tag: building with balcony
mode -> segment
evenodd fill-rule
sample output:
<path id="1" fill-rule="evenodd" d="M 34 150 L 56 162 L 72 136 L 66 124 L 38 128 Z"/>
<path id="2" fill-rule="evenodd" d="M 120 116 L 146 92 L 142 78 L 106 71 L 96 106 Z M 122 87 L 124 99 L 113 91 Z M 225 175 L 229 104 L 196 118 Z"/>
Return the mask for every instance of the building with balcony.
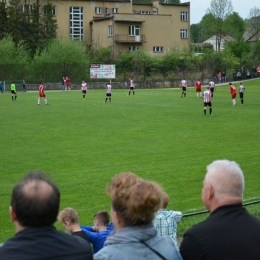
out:
<path id="1" fill-rule="evenodd" d="M 50 0 L 55 7 L 55 12 L 58 28 L 57 34 L 59 38 L 70 38 L 74 40 L 83 40 L 89 48 L 109 47 L 116 57 L 128 51 L 135 51 L 141 48 L 153 55 L 164 55 L 172 47 L 185 48 L 189 48 L 190 12 L 190 3 L 174 4 L 169 4 L 167 0 L 155 1 L 149 4 L 136 4 L 129 0 L 103 1 L 77 0 L 70 1 L 64 0 L 58 1 Z"/>

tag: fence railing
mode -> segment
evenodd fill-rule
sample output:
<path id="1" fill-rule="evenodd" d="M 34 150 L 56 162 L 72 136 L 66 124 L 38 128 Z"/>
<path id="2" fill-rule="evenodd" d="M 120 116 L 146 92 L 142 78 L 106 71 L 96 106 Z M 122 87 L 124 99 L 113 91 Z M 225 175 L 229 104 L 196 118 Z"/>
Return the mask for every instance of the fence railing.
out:
<path id="1" fill-rule="evenodd" d="M 184 234 L 187 231 L 194 225 L 199 223 L 205 220 L 210 214 L 210 212 L 206 210 L 206 211 L 197 212 L 188 214 L 184 214 L 181 220 L 178 225 L 177 232 L 177 239 L 179 246 L 181 242 Z M 243 205 L 251 215 L 255 216 L 256 218 L 260 219 L 260 200 L 252 202 L 251 202 L 243 204 Z"/>

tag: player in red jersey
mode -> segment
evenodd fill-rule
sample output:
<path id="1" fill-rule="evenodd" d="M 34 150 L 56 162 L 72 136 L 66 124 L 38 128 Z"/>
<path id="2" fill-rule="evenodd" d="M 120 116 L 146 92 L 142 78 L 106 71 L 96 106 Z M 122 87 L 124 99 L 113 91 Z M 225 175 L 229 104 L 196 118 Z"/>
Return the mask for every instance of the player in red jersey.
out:
<path id="1" fill-rule="evenodd" d="M 44 84 L 42 81 L 42 83 L 39 87 L 39 94 L 38 101 L 38 105 L 40 105 L 40 99 L 43 98 L 45 99 L 45 105 L 48 105 L 48 103 L 46 95 L 44 91 Z"/>
<path id="2" fill-rule="evenodd" d="M 195 84 L 197 97 L 202 97 L 201 92 L 202 83 L 201 82 L 198 78 Z"/>
<path id="3" fill-rule="evenodd" d="M 65 81 L 66 89 L 64 90 L 71 90 L 70 87 L 70 80 L 67 76 L 65 79 Z"/>
<path id="4" fill-rule="evenodd" d="M 234 106 L 236 106 L 236 99 L 235 101 L 236 95 L 236 90 L 235 86 L 232 85 L 232 83 L 229 83 L 230 87 L 229 87 L 232 99 L 233 105 Z"/>

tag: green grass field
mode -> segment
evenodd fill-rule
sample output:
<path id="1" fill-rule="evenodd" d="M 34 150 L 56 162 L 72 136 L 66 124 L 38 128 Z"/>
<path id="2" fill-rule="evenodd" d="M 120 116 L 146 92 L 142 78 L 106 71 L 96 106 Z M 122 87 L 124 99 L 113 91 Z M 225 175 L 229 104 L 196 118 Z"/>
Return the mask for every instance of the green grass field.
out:
<path id="1" fill-rule="evenodd" d="M 245 172 L 246 188 L 244 197 L 246 202 L 259 199 L 260 167 L 259 155 L 260 151 L 260 115 L 260 80 L 253 80 L 243 83 L 246 88 L 244 106 L 240 105 L 239 97 L 237 97 L 237 106 L 233 108 L 228 86 L 218 86 L 213 97 L 213 117 L 203 115 L 203 99 L 197 98 L 194 88 L 187 90 L 187 98 L 180 98 L 181 89 L 170 89 L 136 90 L 136 96 L 127 96 L 128 90 L 113 90 L 112 102 L 104 104 L 105 90 L 88 90 L 85 102 L 80 91 L 60 92 L 46 92 L 50 106 L 44 105 L 43 99 L 37 107 L 38 92 L 18 93 L 17 101 L 13 102 L 9 93 L 0 95 L 1 117 L 0 124 L 1 128 L 0 143 L 1 148 L 0 165 L 0 194 L 1 198 L 0 221 L 2 228 L 0 235 L 0 243 L 15 234 L 15 227 L 10 221 L 8 209 L 12 187 L 19 181 L 26 172 L 38 169 L 48 172 L 61 190 L 61 208 L 70 206 L 77 210 L 81 219 L 81 224 L 91 225 L 96 211 L 103 209 L 110 210 L 109 199 L 105 193 L 105 186 L 115 174 L 126 171 L 134 172 L 144 178 L 159 182 L 170 196 L 169 208 L 182 211 L 186 213 L 204 210 L 200 197 L 202 183 L 206 170 L 206 166 L 214 160 L 224 158 L 237 161 Z M 63 229 L 62 225 L 56 224 L 58 229 Z"/>

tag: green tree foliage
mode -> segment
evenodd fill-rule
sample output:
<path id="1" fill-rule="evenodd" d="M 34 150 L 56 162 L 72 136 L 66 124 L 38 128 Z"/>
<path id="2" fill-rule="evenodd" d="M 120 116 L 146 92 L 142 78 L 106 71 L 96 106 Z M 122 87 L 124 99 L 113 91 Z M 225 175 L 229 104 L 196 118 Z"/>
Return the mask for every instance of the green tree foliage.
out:
<path id="1" fill-rule="evenodd" d="M 245 22 L 244 21 L 239 15 L 238 13 L 234 12 L 228 16 L 225 21 L 225 29 L 226 33 L 234 38 L 237 38 L 241 36 L 245 32 L 246 26 Z"/>
<path id="2" fill-rule="evenodd" d="M 241 63 L 242 57 L 248 53 L 249 53 L 250 49 L 250 47 L 248 43 L 243 39 L 242 35 L 241 35 L 236 39 L 238 40 L 228 42 L 226 43 L 226 47 L 229 48 L 230 52 L 234 54 L 235 57 L 239 58 L 240 64 L 240 68 L 242 64 Z"/>
<path id="3" fill-rule="evenodd" d="M 12 37 L 10 35 L 6 35 L 0 42 L 0 76 L 3 80 L 7 74 L 10 78 L 16 79 L 20 79 L 24 78 L 24 73 L 23 66 L 27 64 L 29 59 L 28 57 L 28 53 L 25 46 L 22 41 L 17 44 L 15 44 Z"/>
<path id="4" fill-rule="evenodd" d="M 32 73 L 37 76 L 34 80 L 37 78 L 44 81 L 51 81 L 55 79 L 56 75 L 54 75 L 53 79 L 49 78 L 46 78 L 46 75 L 50 75 L 49 71 L 55 71 L 61 78 L 64 76 L 68 76 L 72 79 L 79 81 L 86 79 L 87 75 L 89 72 L 89 60 L 82 42 L 77 42 L 69 40 L 54 40 L 48 44 L 45 49 L 41 52 L 37 50 L 32 62 Z"/>
<path id="5" fill-rule="evenodd" d="M 190 31 L 191 43 L 197 43 L 201 41 L 200 33 L 201 31 L 200 32 L 201 27 L 199 23 L 195 24 L 192 24 L 190 27 Z"/>
<path id="6" fill-rule="evenodd" d="M 7 32 L 7 25 L 8 9 L 6 0 L 1 0 L 0 3 L 0 40 L 4 38 L 4 37 Z"/>

